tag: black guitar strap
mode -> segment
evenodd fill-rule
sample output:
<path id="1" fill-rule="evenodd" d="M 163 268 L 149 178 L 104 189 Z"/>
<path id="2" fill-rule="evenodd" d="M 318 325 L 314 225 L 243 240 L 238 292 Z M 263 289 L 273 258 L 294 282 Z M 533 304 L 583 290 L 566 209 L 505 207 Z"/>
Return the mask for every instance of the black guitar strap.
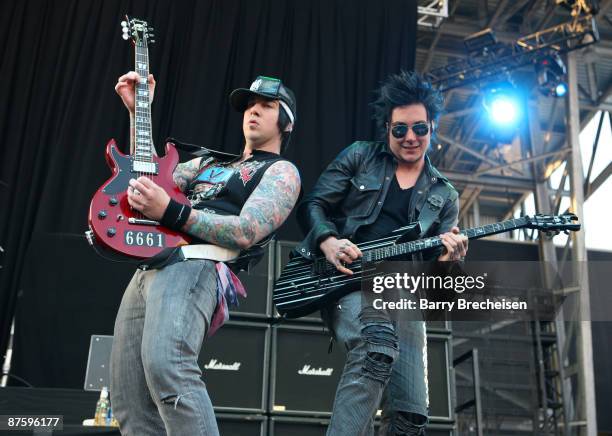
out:
<path id="1" fill-rule="evenodd" d="M 420 212 L 418 219 L 420 226 L 421 233 L 420 234 L 420 238 L 424 238 L 434 222 L 439 215 L 443 206 L 451 195 L 452 189 L 445 183 L 437 183 L 429 190 L 427 199 Z"/>

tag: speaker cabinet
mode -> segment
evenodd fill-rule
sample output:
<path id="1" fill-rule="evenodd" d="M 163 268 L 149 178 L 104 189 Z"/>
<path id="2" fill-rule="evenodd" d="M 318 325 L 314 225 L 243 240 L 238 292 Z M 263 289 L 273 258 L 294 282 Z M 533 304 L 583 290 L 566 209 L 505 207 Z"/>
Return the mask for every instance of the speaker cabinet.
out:
<path id="1" fill-rule="evenodd" d="M 276 245 L 274 240 L 265 247 L 264 256 L 255 266 L 248 271 L 242 271 L 237 274 L 247 292 L 247 299 L 239 298 L 239 306 L 231 308 L 230 315 L 235 317 L 254 319 L 269 319 L 272 315 L 271 291 L 273 283 L 275 263 L 275 255 Z"/>
<path id="2" fill-rule="evenodd" d="M 309 414 L 319 416 L 329 416 L 332 410 L 334 395 L 345 363 L 345 354 L 340 344 L 334 343 L 333 352 L 328 354 L 330 341 L 329 334 L 319 327 L 307 326 L 284 325 L 273 328 L 272 376 L 270 392 L 270 409 L 273 413 L 284 414 Z M 429 406 L 430 404 L 430 418 L 447 422 L 452 420 L 449 369 L 449 339 L 447 335 L 429 334 L 427 341 Z"/>
<path id="3" fill-rule="evenodd" d="M 329 420 L 325 419 L 310 418 L 274 416 L 270 418 L 269 427 L 269 436 L 325 436 Z M 430 421 L 426 430 L 427 436 L 452 436 L 454 427 L 452 424 L 440 423 Z M 375 429 L 378 429 L 379 424 L 378 419 L 375 423 Z"/>
<path id="4" fill-rule="evenodd" d="M 205 339 L 198 361 L 212 402 L 215 409 L 220 411 L 265 412 L 269 369 L 270 325 L 250 322 L 231 321 L 225 325 L 211 338 Z"/>
<path id="5" fill-rule="evenodd" d="M 219 429 L 220 435 L 243 436 L 267 436 L 268 434 L 267 416 L 257 415 L 229 414 L 227 413 L 217 413 L 216 417 Z"/>
<path id="6" fill-rule="evenodd" d="M 451 405 L 450 376 L 449 378 L 450 358 L 450 338 L 448 335 L 436 334 L 427 334 L 428 381 L 429 405 L 429 415 L 432 420 L 451 421 L 453 417 Z"/>
<path id="7" fill-rule="evenodd" d="M 329 336 L 321 327 L 307 326 L 284 325 L 273 328 L 272 378 L 270 390 L 271 394 L 270 403 L 270 408 L 273 413 L 294 414 L 305 414 L 329 416 L 332 409 L 336 388 L 341 375 L 345 360 L 345 354 L 335 342 L 332 353 L 328 353 L 330 341 Z"/>
<path id="8" fill-rule="evenodd" d="M 276 416 L 270 418 L 269 429 L 269 436 L 325 436 L 329 420 L 325 419 L 286 417 L 280 417 Z"/>

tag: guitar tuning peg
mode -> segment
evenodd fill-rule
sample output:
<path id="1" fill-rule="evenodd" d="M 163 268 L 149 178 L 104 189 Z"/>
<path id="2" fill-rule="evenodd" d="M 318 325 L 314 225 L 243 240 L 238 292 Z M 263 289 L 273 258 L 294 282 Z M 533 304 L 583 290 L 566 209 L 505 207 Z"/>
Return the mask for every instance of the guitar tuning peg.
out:
<path id="1" fill-rule="evenodd" d="M 124 21 L 120 21 L 122 22 L 120 23 L 122 27 L 127 27 L 127 23 L 124 19 Z"/>
<path id="2" fill-rule="evenodd" d="M 129 35 L 125 33 L 123 33 L 122 37 L 124 40 L 128 40 L 129 39 Z"/>
<path id="3" fill-rule="evenodd" d="M 155 40 L 150 40 L 150 43 L 155 43 Z"/>

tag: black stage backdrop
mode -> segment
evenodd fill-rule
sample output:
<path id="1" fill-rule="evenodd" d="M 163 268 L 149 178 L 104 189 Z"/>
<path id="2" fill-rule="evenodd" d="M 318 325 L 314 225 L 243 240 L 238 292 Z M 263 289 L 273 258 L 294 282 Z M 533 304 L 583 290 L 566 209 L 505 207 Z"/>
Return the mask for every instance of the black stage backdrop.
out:
<path id="1" fill-rule="evenodd" d="M 23 273 L 26 255 L 33 234 L 78 234 L 85 230 L 90 197 L 111 174 L 104 161 L 104 143 L 115 136 L 125 152 L 128 145 L 128 116 L 113 88 L 119 75 L 133 68 L 132 45 L 121 39 L 120 22 L 124 13 L 148 20 L 156 29 L 157 42 L 151 49 L 151 69 L 158 82 L 152 113 L 155 145 L 161 152 L 164 138 L 168 136 L 237 153 L 241 148 L 241 116 L 230 109 L 227 98 L 233 87 L 248 86 L 257 74 L 279 77 L 297 93 L 298 121 L 288 156 L 300 167 L 305 189 L 311 187 L 320 171 L 344 146 L 357 139 L 373 138 L 374 129 L 368 104 L 372 99 L 372 90 L 390 73 L 413 68 L 416 42 L 416 1 L 396 0 L 259 0 L 153 1 L 11 0 L 0 2 L 0 177 L 8 186 L 0 182 L 0 245 L 6 250 L 0 275 L 0 349 L 4 351 Z M 280 237 L 298 240 L 297 227 L 292 219 L 280 233 Z M 43 248 L 36 258 L 43 262 L 56 251 Z M 72 256 L 62 260 L 77 269 L 82 259 Z M 44 321 L 33 318 L 22 322 L 41 323 L 40 330 L 44 334 Z M 106 275 L 103 266 L 96 274 Z"/>

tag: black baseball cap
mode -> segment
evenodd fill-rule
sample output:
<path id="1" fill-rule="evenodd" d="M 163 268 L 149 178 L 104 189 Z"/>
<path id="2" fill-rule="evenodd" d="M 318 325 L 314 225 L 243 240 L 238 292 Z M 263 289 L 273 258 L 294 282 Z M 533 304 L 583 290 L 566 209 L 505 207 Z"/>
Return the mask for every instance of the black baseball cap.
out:
<path id="1" fill-rule="evenodd" d="M 294 94 L 290 89 L 283 85 L 280 79 L 263 76 L 258 76 L 253 82 L 249 89 L 243 88 L 235 89 L 230 95 L 230 103 L 237 111 L 244 112 L 246 109 L 250 98 L 255 95 L 270 99 L 279 100 L 281 106 L 290 119 L 291 123 L 295 123 L 296 118 L 296 100 Z"/>

